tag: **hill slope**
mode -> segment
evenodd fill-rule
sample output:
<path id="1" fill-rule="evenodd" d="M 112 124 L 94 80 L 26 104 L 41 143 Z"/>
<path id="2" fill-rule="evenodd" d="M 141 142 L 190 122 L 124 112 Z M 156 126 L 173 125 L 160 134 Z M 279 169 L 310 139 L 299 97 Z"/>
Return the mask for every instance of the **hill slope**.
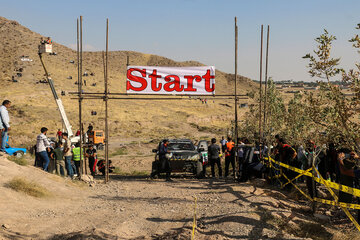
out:
<path id="1" fill-rule="evenodd" d="M 44 78 L 44 73 L 37 55 L 37 46 L 42 36 L 32 31 L 16 22 L 0 17 L 0 84 L 7 87 L 0 92 L 0 98 L 13 100 L 14 106 L 11 112 L 14 129 L 14 135 L 22 135 L 18 140 L 28 142 L 38 131 L 41 126 L 47 126 L 54 134 L 57 128 L 61 128 L 61 122 L 49 86 L 38 82 Z M 171 103 L 162 101 L 112 101 L 110 105 L 111 135 L 131 136 L 141 134 L 150 138 L 171 135 L 192 137 L 202 126 L 210 127 L 215 126 L 217 130 L 229 128 L 229 119 L 232 119 L 232 109 L 219 104 L 226 103 L 231 106 L 232 101 L 210 101 L 205 107 L 199 100 L 189 100 L 187 101 L 171 101 Z M 111 92 L 125 92 L 126 57 L 129 56 L 131 65 L 176 66 L 201 66 L 201 63 L 192 61 L 177 62 L 167 58 L 158 56 L 129 51 L 114 51 L 109 53 L 109 83 Z M 56 56 L 45 55 L 44 60 L 54 82 L 58 93 L 63 90 L 67 92 L 78 90 L 75 83 L 77 79 L 76 52 L 54 41 L 53 50 L 57 52 Z M 90 92 L 104 92 L 102 52 L 83 52 L 83 67 L 84 71 L 95 73 L 95 76 L 84 77 L 86 84 L 83 91 Z M 102 100 L 90 100 L 84 102 L 84 114 L 85 124 L 92 123 L 101 129 L 104 108 Z M 234 75 L 216 70 L 216 94 L 231 94 L 234 90 L 233 85 Z M 77 101 L 68 96 L 61 97 L 70 120 L 74 126 L 78 124 L 78 106 Z M 250 79 L 239 76 L 238 80 L 239 92 L 243 94 L 255 87 Z M 21 56 L 25 56 L 34 61 L 22 61 Z M 97 111 L 98 115 L 94 116 L 89 115 L 92 110 Z M 10 81 L 13 75 L 18 82 Z M 15 76 L 21 70 L 22 77 Z M 68 79 L 71 75 L 72 79 Z"/>

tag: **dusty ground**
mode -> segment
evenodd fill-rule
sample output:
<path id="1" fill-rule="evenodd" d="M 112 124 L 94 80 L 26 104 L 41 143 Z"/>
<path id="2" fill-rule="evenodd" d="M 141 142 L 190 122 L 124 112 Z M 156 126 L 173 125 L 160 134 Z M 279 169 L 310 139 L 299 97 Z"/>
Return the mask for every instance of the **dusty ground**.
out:
<path id="1" fill-rule="evenodd" d="M 174 182 L 165 182 L 161 179 L 151 181 L 144 175 L 132 176 L 112 175 L 110 184 L 104 184 L 101 176 L 97 177 L 95 187 L 90 187 L 84 183 L 70 180 L 49 174 L 30 166 L 20 166 L 0 156 L 0 226 L 0 239 L 191 239 L 191 232 L 194 214 L 194 199 L 197 198 L 196 216 L 197 220 L 197 227 L 195 233 L 196 239 L 337 239 L 348 239 L 339 230 L 335 230 L 328 222 L 322 222 L 312 217 L 306 202 L 300 203 L 287 197 L 284 193 L 267 187 L 262 180 L 239 184 L 230 179 L 207 179 L 199 180 L 187 175 L 174 176 Z M 21 176 L 27 180 L 38 183 L 50 192 L 51 196 L 40 198 L 32 197 L 10 189 L 5 185 L 16 176 Z"/>

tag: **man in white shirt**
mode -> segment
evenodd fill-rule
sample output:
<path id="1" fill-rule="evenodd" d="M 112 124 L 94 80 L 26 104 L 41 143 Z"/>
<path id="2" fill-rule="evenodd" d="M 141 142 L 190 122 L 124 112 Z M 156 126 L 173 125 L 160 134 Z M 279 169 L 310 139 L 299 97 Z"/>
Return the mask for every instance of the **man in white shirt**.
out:
<path id="1" fill-rule="evenodd" d="M 228 142 L 224 137 L 223 135 L 222 138 L 220 141 L 221 146 L 223 154 L 225 152 L 226 148 L 226 143 Z"/>
<path id="2" fill-rule="evenodd" d="M 10 129 L 10 120 L 9 116 L 8 111 L 7 109 L 11 106 L 11 102 L 8 100 L 4 100 L 2 104 L 2 106 L 0 106 L 0 119 L 1 121 L 0 128 L 2 128 L 1 135 L 1 151 L 5 152 L 5 149 L 8 136 L 8 132 Z"/>
<path id="3" fill-rule="evenodd" d="M 50 161 L 48 156 L 48 152 L 50 149 L 50 144 L 46 135 L 46 134 L 48 130 L 46 127 L 42 127 L 44 128 L 41 128 L 41 134 L 37 136 L 36 151 L 38 155 L 41 159 L 43 164 L 43 169 L 44 171 L 48 171 L 48 166 Z"/>
<path id="4" fill-rule="evenodd" d="M 0 116 L 0 153 L 2 150 L 1 151 L 2 139 L 2 133 L 4 129 L 4 128 L 1 118 L 1 114 Z"/>

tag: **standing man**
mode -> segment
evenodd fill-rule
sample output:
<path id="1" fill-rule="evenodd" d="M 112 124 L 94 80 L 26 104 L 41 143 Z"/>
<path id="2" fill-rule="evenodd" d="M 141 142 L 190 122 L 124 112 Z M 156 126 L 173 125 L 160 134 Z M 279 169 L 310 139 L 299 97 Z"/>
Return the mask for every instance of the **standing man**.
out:
<path id="1" fill-rule="evenodd" d="M 152 178 L 156 176 L 156 175 L 160 176 L 160 173 L 165 171 L 166 173 L 166 181 L 172 181 L 170 177 L 171 173 L 170 161 L 167 159 L 166 154 L 169 152 L 168 149 L 169 140 L 165 139 L 159 147 L 159 161 L 156 167 L 155 171 L 152 172 L 150 177 Z"/>
<path id="2" fill-rule="evenodd" d="M 225 140 L 223 135 L 222 138 L 220 141 L 221 146 L 222 150 L 222 153 L 224 153 L 226 149 L 226 145 L 227 141 L 226 138 Z"/>
<path id="3" fill-rule="evenodd" d="M 1 107 L 0 108 L 0 119 L 2 123 L 1 125 L 0 123 L 0 129 L 2 124 L 1 139 L 1 147 L 0 151 L 5 152 L 6 143 L 8 136 L 8 131 L 10 131 L 10 120 L 8 112 L 8 110 L 6 109 L 10 108 L 11 104 L 12 103 L 8 100 L 4 100 Z"/>
<path id="4" fill-rule="evenodd" d="M 159 153 L 159 157 L 162 169 L 166 172 L 166 181 L 172 181 L 170 177 L 171 175 L 171 168 L 169 159 L 166 156 L 166 155 L 169 151 L 168 150 L 169 140 L 164 140 L 164 143 L 160 146 Z"/>
<path id="5" fill-rule="evenodd" d="M 72 158 L 71 143 L 69 139 L 68 138 L 68 132 L 67 134 L 66 132 L 62 134 L 62 138 L 66 141 L 64 143 L 64 147 L 63 151 L 65 160 L 65 164 L 67 171 L 68 176 L 70 176 L 73 180 L 74 174 L 73 169 L 71 163 Z"/>
<path id="6" fill-rule="evenodd" d="M 297 153 L 291 146 L 287 144 L 284 138 L 280 138 L 278 139 L 279 147 L 279 158 L 280 162 L 287 164 L 287 165 L 294 166 L 294 162 L 297 155 Z M 289 169 L 284 168 L 280 168 L 285 176 L 289 179 L 294 179 L 292 178 L 296 177 L 297 173 Z M 284 187 L 288 190 L 292 190 L 292 184 L 288 184 Z M 284 178 L 281 179 L 285 182 L 287 182 L 288 181 Z M 312 198 L 313 197 L 311 192 L 310 194 Z"/>
<path id="7" fill-rule="evenodd" d="M 96 149 L 93 148 L 95 147 L 91 144 L 89 147 L 89 149 L 87 149 L 86 154 L 87 159 L 88 157 L 89 162 L 89 166 L 91 173 L 92 176 L 95 176 L 96 168 L 96 160 L 97 156 Z"/>
<path id="8" fill-rule="evenodd" d="M 1 119 L 1 114 L 0 116 L 0 153 L 2 150 L 1 151 L 2 141 L 2 133 L 4 129 L 4 126 Z"/>
<path id="9" fill-rule="evenodd" d="M 57 136 L 59 143 L 61 141 L 62 137 L 62 132 L 59 128 L 56 135 L 56 138 Z"/>
<path id="10" fill-rule="evenodd" d="M 244 152 L 245 142 L 244 144 L 245 139 L 243 138 L 238 138 L 238 163 L 237 161 L 238 167 L 238 171 L 239 177 L 242 172 L 242 170 L 244 159 Z"/>
<path id="11" fill-rule="evenodd" d="M 43 169 L 44 171 L 48 171 L 49 162 L 50 162 L 48 154 L 49 151 L 50 153 L 50 144 L 46 135 L 48 130 L 46 127 L 42 127 L 41 130 L 41 134 L 37 136 L 37 138 L 36 151 L 43 164 Z"/>
<path id="12" fill-rule="evenodd" d="M 231 164 L 233 169 L 233 173 L 235 176 L 235 164 L 234 153 L 233 149 L 235 144 L 233 142 L 231 137 L 228 137 L 228 140 L 226 144 L 225 157 L 225 179 L 228 175 L 229 171 L 229 166 L 231 162 Z"/>
<path id="13" fill-rule="evenodd" d="M 65 163 L 63 159 L 63 145 L 61 141 L 60 140 L 57 144 L 56 142 L 56 147 L 53 152 L 54 152 L 54 156 L 56 163 L 56 174 L 63 176 L 66 176 L 65 165 Z"/>
<path id="14" fill-rule="evenodd" d="M 215 176 L 215 164 L 217 165 L 219 173 L 219 177 L 222 177 L 222 171 L 220 158 L 219 153 L 220 155 L 220 149 L 219 145 L 216 144 L 216 139 L 214 138 L 212 139 L 211 140 L 211 145 L 208 147 L 209 161 L 210 159 L 212 177 L 214 178 Z"/>
<path id="15" fill-rule="evenodd" d="M 74 147 L 72 151 L 73 155 L 73 161 L 75 165 L 76 168 L 77 176 L 80 180 L 81 178 L 81 172 L 80 170 L 81 160 L 83 160 L 83 152 L 81 148 L 80 147 L 80 142 L 76 143 L 75 148 Z"/>
<path id="16" fill-rule="evenodd" d="M 55 170 L 56 165 L 54 151 L 55 147 L 55 143 L 54 142 L 50 142 L 50 147 L 48 153 L 49 160 L 50 160 L 48 168 L 48 172 L 53 173 L 54 173 L 56 169 Z"/>

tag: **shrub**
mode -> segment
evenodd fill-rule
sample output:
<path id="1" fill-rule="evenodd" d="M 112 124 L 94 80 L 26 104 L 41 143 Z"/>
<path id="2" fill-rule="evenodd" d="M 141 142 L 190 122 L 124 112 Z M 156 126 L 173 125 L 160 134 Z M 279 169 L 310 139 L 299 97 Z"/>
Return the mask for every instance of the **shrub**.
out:
<path id="1" fill-rule="evenodd" d="M 19 165 L 24 166 L 28 165 L 28 163 L 26 159 L 24 158 L 26 157 L 22 157 L 18 158 L 14 156 L 9 156 L 8 158 L 9 160 L 14 162 Z"/>
<path id="2" fill-rule="evenodd" d="M 115 150 L 115 151 L 110 154 L 109 153 L 109 157 L 113 157 L 119 155 L 126 155 L 127 153 L 127 149 L 124 147 L 122 147 Z"/>
<path id="3" fill-rule="evenodd" d="M 14 190 L 18 192 L 21 192 L 31 196 L 40 198 L 43 197 L 49 196 L 50 194 L 46 189 L 36 183 L 32 182 L 30 182 L 22 178 L 14 177 L 16 178 L 14 178 L 6 184 L 6 188 L 7 187 Z"/>

